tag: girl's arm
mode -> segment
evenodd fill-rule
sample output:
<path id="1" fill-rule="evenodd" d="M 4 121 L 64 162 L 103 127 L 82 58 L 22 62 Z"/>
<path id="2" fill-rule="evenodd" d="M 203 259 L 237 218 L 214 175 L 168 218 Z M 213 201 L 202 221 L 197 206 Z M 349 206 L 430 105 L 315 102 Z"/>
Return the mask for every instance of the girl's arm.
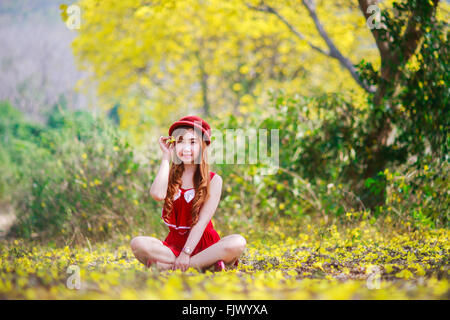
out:
<path id="1" fill-rule="evenodd" d="M 210 196 L 205 202 L 200 210 L 199 215 L 199 219 L 197 223 L 193 226 L 187 239 L 185 245 L 193 250 L 197 245 L 207 225 L 213 216 L 218 206 L 220 200 L 223 180 L 217 173 L 210 182 Z M 180 254 L 185 254 L 183 250 Z"/>
<path id="2" fill-rule="evenodd" d="M 163 153 L 161 164 L 158 172 L 154 180 L 150 189 L 150 193 L 151 197 L 157 201 L 163 201 L 166 197 L 168 185 L 170 167 L 171 153 L 173 149 L 173 145 L 169 147 L 165 144 L 168 138 L 160 137 L 159 141 L 161 149 Z"/>

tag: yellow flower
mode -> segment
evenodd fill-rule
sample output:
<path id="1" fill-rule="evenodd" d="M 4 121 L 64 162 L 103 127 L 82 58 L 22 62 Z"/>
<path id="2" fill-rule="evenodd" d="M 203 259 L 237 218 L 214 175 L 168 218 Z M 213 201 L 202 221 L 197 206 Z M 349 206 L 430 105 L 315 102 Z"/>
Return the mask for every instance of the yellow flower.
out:
<path id="1" fill-rule="evenodd" d="M 240 91 L 242 89 L 242 85 L 239 83 L 235 83 L 234 85 L 233 83 L 232 89 L 235 91 Z"/>
<path id="2" fill-rule="evenodd" d="M 419 265 L 417 265 L 416 268 L 416 274 L 420 276 L 424 276 L 426 273 L 423 267 Z"/>
<path id="3" fill-rule="evenodd" d="M 295 276 L 293 277 L 297 276 L 298 272 L 297 274 L 297 271 L 296 271 L 292 269 L 288 271 L 287 274 L 291 276 Z"/>
<path id="4" fill-rule="evenodd" d="M 407 279 L 413 278 L 413 274 L 407 269 L 405 269 L 401 271 L 396 274 L 396 277 L 400 278 Z"/>
<path id="5" fill-rule="evenodd" d="M 249 67 L 246 65 L 242 65 L 244 66 L 241 66 L 239 70 L 241 72 L 239 73 L 246 74 L 249 72 Z"/>

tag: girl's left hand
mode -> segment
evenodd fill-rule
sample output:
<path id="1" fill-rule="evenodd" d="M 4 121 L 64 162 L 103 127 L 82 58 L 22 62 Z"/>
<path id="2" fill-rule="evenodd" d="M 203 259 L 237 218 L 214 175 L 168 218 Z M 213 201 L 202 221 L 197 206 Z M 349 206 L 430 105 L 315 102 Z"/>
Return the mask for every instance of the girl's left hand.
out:
<path id="1" fill-rule="evenodd" d="M 185 271 L 189 268 L 190 258 L 191 257 L 183 252 L 181 252 L 179 256 L 176 259 L 173 266 L 173 270 L 179 269 L 184 272 Z"/>

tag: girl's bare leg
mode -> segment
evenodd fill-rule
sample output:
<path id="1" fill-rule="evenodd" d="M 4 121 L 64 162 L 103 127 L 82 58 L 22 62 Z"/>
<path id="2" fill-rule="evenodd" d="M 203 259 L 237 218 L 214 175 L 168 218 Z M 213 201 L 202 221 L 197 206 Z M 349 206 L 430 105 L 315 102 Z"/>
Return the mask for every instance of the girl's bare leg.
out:
<path id="1" fill-rule="evenodd" d="M 234 234 L 222 238 L 218 242 L 214 244 L 202 251 L 191 257 L 190 262 L 190 266 L 196 268 L 203 268 L 208 267 L 220 260 L 223 260 L 225 264 L 230 264 L 238 259 L 244 250 L 246 246 L 246 242 L 245 238 L 238 234 Z"/>
<path id="2" fill-rule="evenodd" d="M 225 264 L 229 265 L 235 262 L 243 252 L 246 246 L 246 242 L 245 238 L 238 234 L 232 234 L 221 239 L 216 243 L 202 251 L 191 257 L 190 262 L 190 267 L 200 269 L 211 266 L 219 260 L 223 260 Z M 150 258 L 156 265 L 157 267 L 164 270 L 171 269 L 175 261 L 176 257 L 171 250 L 167 247 L 158 239 L 152 237 L 141 236 L 131 239 L 131 246 L 133 253 L 138 260 L 145 265 L 146 265 Z"/>
<path id="3" fill-rule="evenodd" d="M 168 270 L 172 269 L 173 265 L 174 264 L 168 264 L 162 263 L 157 261 L 156 264 L 157 268 L 161 270 Z"/>
<path id="4" fill-rule="evenodd" d="M 176 258 L 172 251 L 166 246 L 158 239 L 151 237 L 143 236 L 139 236 L 132 239 L 130 244 L 134 255 L 140 262 L 146 265 L 149 259 L 154 263 L 156 263 L 156 266 L 161 269 L 171 269 L 173 265 Z"/>

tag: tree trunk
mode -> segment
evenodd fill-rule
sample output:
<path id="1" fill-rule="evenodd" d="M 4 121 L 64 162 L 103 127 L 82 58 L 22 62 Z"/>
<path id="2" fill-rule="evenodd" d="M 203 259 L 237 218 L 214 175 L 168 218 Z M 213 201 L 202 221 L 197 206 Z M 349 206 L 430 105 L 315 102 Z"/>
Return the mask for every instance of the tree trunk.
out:
<path id="1" fill-rule="evenodd" d="M 433 4 L 433 9 L 424 13 L 419 11 L 418 7 L 412 9 L 411 15 L 401 39 L 401 43 L 394 47 L 389 40 L 391 36 L 387 33 L 386 37 L 382 39 L 380 31 L 376 29 L 371 30 L 380 54 L 381 64 L 379 83 L 373 98 L 373 102 L 374 110 L 380 110 L 381 118 L 376 120 L 377 116 L 374 112 L 372 118 L 368 121 L 373 121 L 374 125 L 372 130 L 368 134 L 365 140 L 364 145 L 370 154 L 365 157 L 364 170 L 362 177 L 364 181 L 369 178 L 375 179 L 380 184 L 381 190 L 378 194 L 373 193 L 364 183 L 358 193 L 366 206 L 372 210 L 377 207 L 385 204 L 385 182 L 384 178 L 376 175 L 381 171 L 384 171 L 388 162 L 383 151 L 387 146 L 387 141 L 392 129 L 391 121 L 389 113 L 384 109 L 385 107 L 393 109 L 396 107 L 392 104 L 401 71 L 399 68 L 402 64 L 406 63 L 415 52 L 423 36 L 419 23 L 433 16 L 439 0 L 432 0 Z M 368 11 L 369 6 L 378 4 L 378 0 L 359 0 L 360 9 L 367 20 L 371 15 Z M 421 19 L 416 19 L 417 16 L 421 16 Z"/>
<path id="2" fill-rule="evenodd" d="M 208 75 L 206 71 L 205 70 L 202 58 L 201 59 L 200 54 L 197 50 L 195 53 L 199 64 L 200 86 L 201 86 L 202 97 L 203 107 L 202 105 L 204 115 L 209 117 L 210 113 L 210 106 L 208 98 Z"/>

